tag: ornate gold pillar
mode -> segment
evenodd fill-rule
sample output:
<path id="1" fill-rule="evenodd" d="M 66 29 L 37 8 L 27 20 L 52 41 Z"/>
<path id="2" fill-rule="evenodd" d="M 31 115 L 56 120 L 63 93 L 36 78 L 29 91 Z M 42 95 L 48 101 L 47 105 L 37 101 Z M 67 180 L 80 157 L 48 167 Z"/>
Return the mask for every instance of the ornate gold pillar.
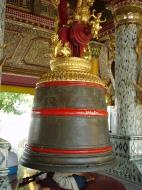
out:
<path id="1" fill-rule="evenodd" d="M 118 164 L 113 168 L 109 170 L 109 173 L 116 175 L 126 180 L 131 181 L 135 183 L 142 183 L 142 146 L 142 106 L 137 99 L 137 95 L 136 84 L 139 77 L 139 69 L 138 56 L 136 51 L 139 40 L 138 36 L 142 26 L 142 0 L 113 0 L 108 3 L 114 17 L 115 29 L 116 50 L 115 55 L 115 93 L 116 97 L 117 117 L 117 134 L 112 135 L 112 140 L 114 147 L 118 160 Z"/>

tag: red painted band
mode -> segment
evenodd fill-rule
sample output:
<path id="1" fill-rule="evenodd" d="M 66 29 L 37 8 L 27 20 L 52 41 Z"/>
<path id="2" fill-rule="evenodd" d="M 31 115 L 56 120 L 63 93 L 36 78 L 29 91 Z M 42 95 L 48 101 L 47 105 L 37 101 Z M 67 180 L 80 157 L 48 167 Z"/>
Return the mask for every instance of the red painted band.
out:
<path id="1" fill-rule="evenodd" d="M 85 82 L 71 81 L 53 81 L 49 82 L 37 83 L 36 87 L 39 88 L 40 87 L 55 86 L 84 86 L 91 87 L 104 88 L 104 89 L 106 88 L 102 85 L 97 83 L 89 82 Z"/>
<path id="2" fill-rule="evenodd" d="M 44 116 L 104 116 L 104 117 L 108 116 L 108 112 L 105 110 L 88 109 L 82 108 L 83 109 L 76 108 L 43 108 L 39 109 L 33 109 L 33 114 L 36 114 Z"/>
<path id="3" fill-rule="evenodd" d="M 26 148 L 34 152 L 42 153 L 53 154 L 96 154 L 103 153 L 107 152 L 112 151 L 112 146 L 108 146 L 99 148 L 95 148 L 83 149 L 79 149 L 81 150 L 77 149 L 76 150 L 74 149 L 66 149 L 50 148 L 38 147 L 27 145 L 26 144 Z"/>

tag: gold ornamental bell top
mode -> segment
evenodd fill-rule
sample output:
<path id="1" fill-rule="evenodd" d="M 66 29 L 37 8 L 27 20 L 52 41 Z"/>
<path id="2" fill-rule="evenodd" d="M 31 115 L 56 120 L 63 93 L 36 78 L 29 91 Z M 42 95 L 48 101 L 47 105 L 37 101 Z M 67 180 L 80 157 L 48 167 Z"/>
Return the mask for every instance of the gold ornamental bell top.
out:
<path id="1" fill-rule="evenodd" d="M 59 1 L 55 0 L 52 0 L 55 6 L 58 6 L 58 10 L 59 16 L 58 21 L 58 25 L 55 32 L 52 37 L 52 41 L 51 56 L 50 66 L 52 71 L 77 71 L 90 72 L 91 68 L 91 53 L 89 45 L 89 43 L 92 39 L 93 38 L 97 38 L 99 30 L 101 29 L 100 22 L 102 22 L 100 19 L 102 14 L 100 13 L 96 15 L 95 16 L 95 11 L 90 12 L 90 8 L 93 4 L 94 0 L 85 0 L 87 1 L 79 0 L 77 1 L 76 6 L 74 10 L 70 11 L 70 6 L 66 0 Z"/>
<path id="2" fill-rule="evenodd" d="M 52 71 L 78 71 L 89 72 L 91 69 L 91 65 L 89 61 L 83 58 L 77 57 L 58 57 L 56 58 L 50 62 L 50 67 Z"/>

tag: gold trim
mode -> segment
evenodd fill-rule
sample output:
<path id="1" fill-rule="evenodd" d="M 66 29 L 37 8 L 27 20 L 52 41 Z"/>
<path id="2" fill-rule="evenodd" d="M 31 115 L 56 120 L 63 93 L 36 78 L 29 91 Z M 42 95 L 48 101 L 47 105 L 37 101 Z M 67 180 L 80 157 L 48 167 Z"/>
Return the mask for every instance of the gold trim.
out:
<path id="1" fill-rule="evenodd" d="M 140 30 L 138 34 L 138 42 L 136 48 L 136 52 L 138 56 L 138 63 L 140 60 L 139 59 L 142 54 L 142 30 Z"/>
<path id="2" fill-rule="evenodd" d="M 31 13 L 32 12 L 30 8 L 27 8 L 21 7 L 17 5 L 7 3 L 6 6 L 6 7 L 16 9 L 18 9 L 18 11 L 24 11 L 28 13 Z"/>
<path id="3" fill-rule="evenodd" d="M 50 65 L 52 71 L 79 71 L 89 72 L 91 69 L 91 65 L 88 60 L 78 57 L 58 57 L 53 60 L 51 60 Z"/>
<path id="4" fill-rule="evenodd" d="M 99 84 L 105 87 L 105 83 L 97 76 L 89 73 L 76 71 L 77 72 L 73 71 L 54 71 L 52 72 L 51 70 L 51 72 L 44 74 L 41 78 L 37 83 L 38 84 L 45 82 L 60 81 L 76 81 L 87 82 L 91 82 Z"/>
<path id="5" fill-rule="evenodd" d="M 10 92 L 21 93 L 33 95 L 35 94 L 35 89 L 30 87 L 24 87 L 9 85 L 1 85 L 0 87 L 0 91 L 3 92 Z"/>
<path id="6" fill-rule="evenodd" d="M 0 49 L 2 49 L 6 48 L 6 44 L 0 44 Z"/>
<path id="7" fill-rule="evenodd" d="M 19 74 L 31 76 L 40 77 L 50 69 L 46 68 L 42 68 L 42 71 L 41 69 L 39 70 L 30 68 L 24 65 L 20 65 L 18 68 L 17 65 L 11 65 L 13 64 L 9 65 L 11 64 L 7 65 L 5 64 L 3 67 L 3 72 L 8 73 Z"/>
<path id="8" fill-rule="evenodd" d="M 123 1 L 125 2 L 120 2 L 113 5 L 110 5 L 109 7 L 112 12 L 114 16 L 114 20 L 116 27 L 119 24 L 136 23 L 141 25 L 142 23 L 142 2 L 131 2 Z"/>
<path id="9" fill-rule="evenodd" d="M 93 75 L 99 76 L 99 58 L 97 58 L 93 57 L 90 62 L 91 62 L 91 69 L 90 73 L 95 74 Z"/>

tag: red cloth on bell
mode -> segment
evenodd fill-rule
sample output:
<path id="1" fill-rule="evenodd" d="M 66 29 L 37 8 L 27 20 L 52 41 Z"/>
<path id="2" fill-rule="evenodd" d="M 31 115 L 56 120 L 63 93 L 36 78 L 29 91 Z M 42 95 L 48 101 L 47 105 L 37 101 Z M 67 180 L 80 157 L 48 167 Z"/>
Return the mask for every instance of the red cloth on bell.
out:
<path id="1" fill-rule="evenodd" d="M 58 32 L 59 38 L 62 42 L 63 43 L 69 42 L 69 28 L 65 27 L 61 27 L 63 28 L 60 28 Z"/>
<path id="2" fill-rule="evenodd" d="M 87 45 L 92 38 L 92 35 L 90 29 L 89 31 L 90 27 L 84 23 L 74 22 L 70 30 L 70 38 L 71 42 L 75 45 L 80 45 L 82 46 Z"/>
<path id="3" fill-rule="evenodd" d="M 66 24 L 67 24 L 68 19 L 69 15 L 67 4 L 68 1 L 66 0 L 60 0 L 60 4 L 58 5 L 59 19 L 59 27 L 61 27 Z"/>

